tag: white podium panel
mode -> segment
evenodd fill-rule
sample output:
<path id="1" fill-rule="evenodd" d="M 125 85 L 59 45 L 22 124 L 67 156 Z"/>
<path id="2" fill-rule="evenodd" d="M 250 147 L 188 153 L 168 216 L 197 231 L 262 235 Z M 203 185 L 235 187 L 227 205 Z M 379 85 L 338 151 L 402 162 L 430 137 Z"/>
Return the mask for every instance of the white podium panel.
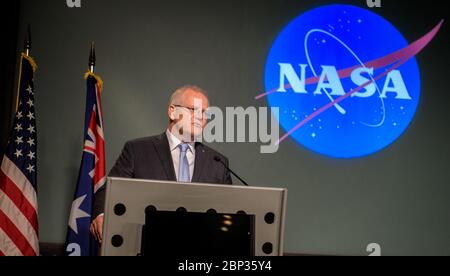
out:
<path id="1" fill-rule="evenodd" d="M 145 223 L 145 209 L 149 206 L 153 206 L 159 211 L 175 211 L 182 206 L 189 212 L 195 212 L 202 213 L 212 209 L 218 213 L 229 214 L 243 213 L 255 216 L 254 250 L 255 256 L 281 256 L 283 252 L 284 223 L 287 197 L 287 190 L 279 188 L 268 188 L 210 184 L 182 183 L 163 181 L 144 180 L 115 178 L 108 178 L 106 189 L 105 214 L 104 220 L 103 241 L 101 254 L 105 256 L 137 256 L 141 251 L 141 243 L 142 227 Z"/>

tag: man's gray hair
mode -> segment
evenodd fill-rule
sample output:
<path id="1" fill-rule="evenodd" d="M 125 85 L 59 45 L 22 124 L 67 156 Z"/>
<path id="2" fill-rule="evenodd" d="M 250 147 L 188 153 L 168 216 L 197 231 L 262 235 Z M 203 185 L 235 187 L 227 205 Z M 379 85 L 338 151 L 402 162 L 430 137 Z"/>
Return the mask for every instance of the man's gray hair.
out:
<path id="1" fill-rule="evenodd" d="M 169 106 L 173 104 L 181 104 L 182 99 L 184 94 L 187 90 L 192 90 L 205 96 L 208 100 L 209 101 L 207 93 L 205 90 L 197 86 L 193 85 L 186 85 L 179 88 L 173 92 L 170 98 L 169 102 Z"/>

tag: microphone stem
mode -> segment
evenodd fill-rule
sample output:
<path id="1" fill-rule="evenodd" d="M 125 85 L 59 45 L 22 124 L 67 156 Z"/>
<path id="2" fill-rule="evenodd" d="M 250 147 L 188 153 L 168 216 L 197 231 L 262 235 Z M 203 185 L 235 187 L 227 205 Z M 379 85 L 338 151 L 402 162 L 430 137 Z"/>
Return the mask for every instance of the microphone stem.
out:
<path id="1" fill-rule="evenodd" d="M 241 181 L 244 185 L 249 186 L 245 181 L 236 174 L 230 169 L 229 169 L 231 173 Z"/>
<path id="2" fill-rule="evenodd" d="M 244 184 L 244 185 L 249 186 L 246 182 L 247 181 L 245 181 L 235 173 L 234 172 L 234 171 L 229 168 L 221 159 L 218 159 L 219 162 L 223 164 L 225 168 L 229 171 Z"/>

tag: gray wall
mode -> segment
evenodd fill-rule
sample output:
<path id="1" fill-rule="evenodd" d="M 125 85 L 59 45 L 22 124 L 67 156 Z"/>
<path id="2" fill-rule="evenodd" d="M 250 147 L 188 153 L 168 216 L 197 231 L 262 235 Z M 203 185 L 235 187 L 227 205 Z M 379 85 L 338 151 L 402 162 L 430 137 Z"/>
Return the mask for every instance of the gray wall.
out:
<path id="1" fill-rule="evenodd" d="M 171 91 L 186 83 L 196 84 L 208 90 L 213 104 L 220 107 L 267 105 L 252 99 L 263 90 L 264 63 L 272 42 L 286 24 L 302 12 L 327 1 L 189 0 L 132 1 L 118 0 L 84 0 L 80 9 L 68 9 L 64 0 L 22 0 L 19 41 L 23 38 L 26 23 L 31 23 L 33 30 L 33 54 L 39 66 L 36 80 L 39 146 L 39 213 L 41 242 L 63 242 L 82 152 L 85 88 L 82 74 L 86 71 L 90 40 L 95 40 L 97 48 L 97 70 L 105 82 L 103 101 L 108 171 L 113 164 L 125 142 L 130 139 L 162 133 L 166 125 L 166 102 Z M 385 150 L 366 158 L 347 161 L 330 159 L 315 154 L 290 141 L 283 144 L 276 155 L 260 155 L 258 144 L 216 144 L 212 146 L 228 156 L 234 169 L 253 185 L 289 188 L 285 252 L 320 254 L 347 254 L 366 255 L 366 246 L 373 242 L 379 243 L 385 255 L 450 255 L 450 249 L 450 184 L 450 124 L 447 68 L 448 21 L 440 34 L 418 58 L 422 75 L 422 98 L 416 118 L 401 139 Z M 378 11 L 406 34 L 408 40 L 413 41 L 431 29 L 444 15 L 441 1 L 435 1 L 432 7 L 420 7 L 417 1 L 384 1 L 384 7 Z M 366 1 L 335 1 L 364 6 Z"/>

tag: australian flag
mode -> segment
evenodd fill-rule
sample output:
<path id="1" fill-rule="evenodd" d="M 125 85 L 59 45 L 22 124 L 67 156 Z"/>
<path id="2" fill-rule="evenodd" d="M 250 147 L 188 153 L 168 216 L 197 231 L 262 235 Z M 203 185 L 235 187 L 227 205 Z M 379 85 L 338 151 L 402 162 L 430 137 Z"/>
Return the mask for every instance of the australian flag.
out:
<path id="1" fill-rule="evenodd" d="M 84 139 L 84 146 L 81 165 L 78 178 L 77 186 L 70 214 L 66 242 L 66 254 L 70 256 L 88 256 L 97 255 L 98 245 L 91 234 L 89 230 L 92 219 L 92 214 L 93 202 L 95 193 L 105 184 L 106 178 L 104 144 L 103 121 L 101 101 L 102 80 L 94 74 L 90 72 L 86 74 L 87 84 L 86 111 L 85 116 Z"/>

